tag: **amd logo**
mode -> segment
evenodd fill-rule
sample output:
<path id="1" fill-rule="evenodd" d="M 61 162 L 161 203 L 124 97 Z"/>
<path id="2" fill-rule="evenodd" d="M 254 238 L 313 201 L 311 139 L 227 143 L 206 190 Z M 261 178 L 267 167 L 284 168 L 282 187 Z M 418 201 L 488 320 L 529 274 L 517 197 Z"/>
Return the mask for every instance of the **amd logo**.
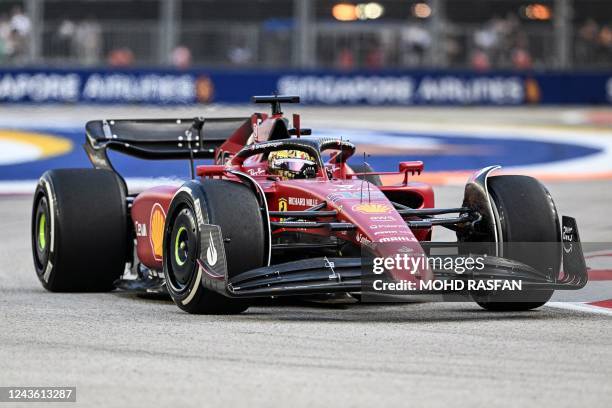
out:
<path id="1" fill-rule="evenodd" d="M 139 237 L 146 237 L 147 235 L 147 228 L 146 224 L 142 224 L 138 222 L 135 222 L 135 226 L 136 236 Z"/>

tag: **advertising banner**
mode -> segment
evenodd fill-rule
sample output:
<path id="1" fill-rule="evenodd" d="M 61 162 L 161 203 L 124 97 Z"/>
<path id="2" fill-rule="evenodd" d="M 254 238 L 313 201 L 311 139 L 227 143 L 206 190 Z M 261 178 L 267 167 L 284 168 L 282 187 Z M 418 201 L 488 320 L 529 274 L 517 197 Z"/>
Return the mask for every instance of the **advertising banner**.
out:
<path id="1" fill-rule="evenodd" d="M 0 69 L 0 103 L 81 103 L 104 104 L 124 103 L 133 104 L 247 103 L 251 95 L 276 93 L 301 95 L 303 103 L 317 105 L 477 105 L 512 106 L 528 104 L 607 104 L 612 103 L 612 73 L 578 73 L 544 72 L 539 73 L 434 71 L 349 72 L 329 71 L 256 71 L 252 70 L 228 71 L 197 69 L 183 71 L 151 69 L 118 70 L 66 69 Z"/>

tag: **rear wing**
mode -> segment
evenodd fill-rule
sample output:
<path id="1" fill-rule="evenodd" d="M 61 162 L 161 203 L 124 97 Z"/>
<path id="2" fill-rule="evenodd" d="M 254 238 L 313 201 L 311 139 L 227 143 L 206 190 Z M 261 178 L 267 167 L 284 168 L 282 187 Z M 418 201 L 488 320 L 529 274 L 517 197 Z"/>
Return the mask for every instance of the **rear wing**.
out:
<path id="1" fill-rule="evenodd" d="M 250 118 L 185 118 L 179 119 L 96 120 L 86 123 L 86 141 L 84 148 L 95 168 L 114 170 L 108 158 L 107 150 L 114 150 L 137 158 L 153 160 L 176 159 L 207 159 L 214 158 L 215 150 L 243 126 L 250 126 Z"/>

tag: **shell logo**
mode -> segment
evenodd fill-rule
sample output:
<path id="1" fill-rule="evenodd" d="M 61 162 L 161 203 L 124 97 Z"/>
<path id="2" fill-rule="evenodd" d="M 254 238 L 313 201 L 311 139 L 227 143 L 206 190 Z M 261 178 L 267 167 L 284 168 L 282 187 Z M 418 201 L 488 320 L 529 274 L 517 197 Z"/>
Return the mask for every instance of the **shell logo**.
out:
<path id="1" fill-rule="evenodd" d="M 0 165 L 9 165 L 39 160 L 66 154 L 72 151 L 73 147 L 73 143 L 69 140 L 61 137 L 38 133 L 23 131 L 0 129 Z"/>
<path id="2" fill-rule="evenodd" d="M 369 214 L 380 214 L 387 213 L 391 211 L 391 207 L 385 204 L 377 203 L 360 203 L 362 204 L 357 204 L 351 207 L 353 210 L 359 212 Z"/>
<path id="3" fill-rule="evenodd" d="M 536 80 L 532 78 L 525 79 L 525 98 L 528 103 L 536 103 L 540 102 L 541 98 L 541 93 L 539 85 Z"/>
<path id="4" fill-rule="evenodd" d="M 197 78 L 195 82 L 195 90 L 197 101 L 202 103 L 206 103 L 211 102 L 214 96 L 214 84 L 210 78 L 210 77 L 204 75 Z"/>
<path id="5" fill-rule="evenodd" d="M 159 203 L 155 203 L 152 208 L 150 219 L 150 240 L 154 259 L 158 261 L 162 261 L 163 251 L 163 235 L 165 223 L 166 215 L 162 207 Z"/>

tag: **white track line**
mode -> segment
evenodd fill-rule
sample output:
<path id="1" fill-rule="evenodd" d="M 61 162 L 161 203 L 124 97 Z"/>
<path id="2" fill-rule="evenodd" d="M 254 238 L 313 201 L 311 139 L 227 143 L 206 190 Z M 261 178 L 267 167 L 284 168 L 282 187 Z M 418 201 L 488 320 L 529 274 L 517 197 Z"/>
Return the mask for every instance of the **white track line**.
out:
<path id="1" fill-rule="evenodd" d="M 576 311 L 597 314 L 612 316 L 612 309 L 591 305 L 584 303 L 579 303 L 557 302 L 550 302 L 545 305 L 545 307 L 548 307 Z"/>
<path id="2" fill-rule="evenodd" d="M 174 185 L 179 186 L 187 180 L 166 177 L 150 178 L 132 178 L 128 177 L 126 179 L 130 192 L 139 192 L 145 189 L 161 185 Z M 0 195 L 22 195 L 33 194 L 37 184 L 38 180 L 22 180 L 20 181 L 0 181 Z"/>

